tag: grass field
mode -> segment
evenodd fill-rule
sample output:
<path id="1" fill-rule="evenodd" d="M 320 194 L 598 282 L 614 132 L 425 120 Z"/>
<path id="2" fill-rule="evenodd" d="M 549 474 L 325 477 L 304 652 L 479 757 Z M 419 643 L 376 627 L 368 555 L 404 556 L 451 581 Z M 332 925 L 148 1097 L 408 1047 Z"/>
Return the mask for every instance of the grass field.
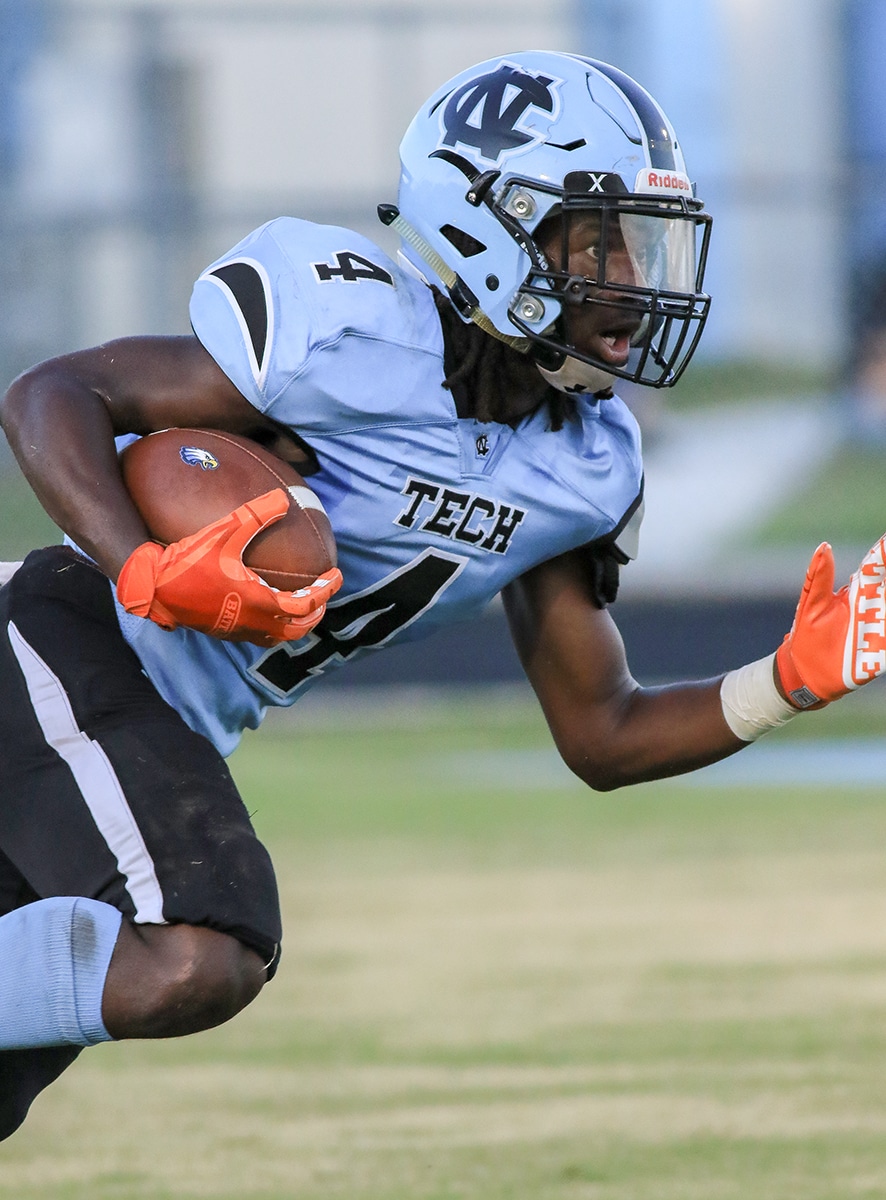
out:
<path id="1" fill-rule="evenodd" d="M 546 746 L 548 737 L 531 703 L 492 695 L 457 705 L 407 703 L 398 711 L 374 705 L 359 719 L 332 718 L 276 721 L 239 751 L 232 762 L 259 829 L 277 861 L 285 911 L 286 951 L 277 979 L 248 1011 L 222 1029 L 178 1042 L 108 1045 L 89 1051 L 37 1104 L 27 1125 L 0 1149 L 0 1196 L 17 1200 L 157 1200 L 174 1197 L 420 1200 L 833 1200 L 886 1196 L 886 808 L 882 788 L 726 789 L 669 782 L 599 797 L 564 779 L 543 787 L 515 776 L 471 780 L 456 764 Z M 880 699 L 809 718 L 814 734 L 881 733 L 886 710 Z"/>

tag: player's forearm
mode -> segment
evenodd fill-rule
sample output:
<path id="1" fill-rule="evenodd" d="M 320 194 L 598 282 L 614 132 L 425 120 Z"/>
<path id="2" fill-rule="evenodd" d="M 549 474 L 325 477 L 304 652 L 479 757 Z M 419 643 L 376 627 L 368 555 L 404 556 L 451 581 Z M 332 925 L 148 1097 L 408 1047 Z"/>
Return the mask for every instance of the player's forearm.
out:
<path id="1" fill-rule="evenodd" d="M 23 472 L 48 515 L 114 578 L 131 551 L 148 537 L 147 530 L 130 501 L 120 477 L 110 415 L 100 396 L 71 374 L 45 363 L 13 381 L 0 407 L 0 421 Z"/>
<path id="2" fill-rule="evenodd" d="M 577 706 L 566 719 L 551 728 L 561 754 L 572 771 L 593 789 L 603 791 L 684 773 L 702 767 L 732 754 L 748 744 L 733 733 L 724 717 L 720 694 L 721 679 L 626 691 L 602 708 L 597 705 L 591 714 Z"/>

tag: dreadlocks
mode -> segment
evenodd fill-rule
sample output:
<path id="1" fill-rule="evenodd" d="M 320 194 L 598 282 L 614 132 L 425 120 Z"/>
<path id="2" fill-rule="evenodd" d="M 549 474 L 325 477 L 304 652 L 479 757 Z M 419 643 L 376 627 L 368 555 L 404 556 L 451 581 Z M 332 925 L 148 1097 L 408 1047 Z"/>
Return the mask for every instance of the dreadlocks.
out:
<path id="1" fill-rule="evenodd" d="M 517 351 L 485 333 L 475 325 L 461 320 L 448 299 L 438 289 L 432 288 L 443 330 L 445 375 L 443 386 L 452 392 L 459 415 L 473 417 L 482 422 L 506 422 L 514 419 L 514 397 L 525 397 L 525 409 L 521 416 L 535 411 L 545 403 L 549 409 L 551 431 L 560 430 L 570 412 L 570 399 L 546 383 L 531 361 Z"/>

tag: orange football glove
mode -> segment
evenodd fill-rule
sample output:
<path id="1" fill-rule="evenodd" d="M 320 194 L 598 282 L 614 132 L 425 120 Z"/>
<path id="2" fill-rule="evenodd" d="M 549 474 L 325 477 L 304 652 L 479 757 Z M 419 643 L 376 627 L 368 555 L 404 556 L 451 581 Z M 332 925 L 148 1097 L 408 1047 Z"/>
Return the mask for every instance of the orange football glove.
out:
<path id="1" fill-rule="evenodd" d="M 834 560 L 831 546 L 824 542 L 817 548 L 809 566 L 792 627 L 776 654 L 776 667 L 785 693 L 792 704 L 801 709 L 832 701 L 872 680 L 886 670 L 886 538 L 886 534 L 871 549 L 847 585 L 834 593 Z"/>
<path id="2" fill-rule="evenodd" d="M 320 577 L 310 586 L 291 593 L 270 587 L 242 562 L 242 554 L 250 540 L 262 529 L 276 522 L 286 513 L 290 501 L 284 490 L 277 488 L 241 506 L 227 516 L 166 547 L 151 541 L 137 547 L 123 566 L 117 582 L 117 597 L 127 612 L 151 619 L 169 631 L 183 625 L 221 639 L 269 645 L 300 638 L 322 619 L 327 601 L 340 588 L 343 576 L 335 568 Z"/>

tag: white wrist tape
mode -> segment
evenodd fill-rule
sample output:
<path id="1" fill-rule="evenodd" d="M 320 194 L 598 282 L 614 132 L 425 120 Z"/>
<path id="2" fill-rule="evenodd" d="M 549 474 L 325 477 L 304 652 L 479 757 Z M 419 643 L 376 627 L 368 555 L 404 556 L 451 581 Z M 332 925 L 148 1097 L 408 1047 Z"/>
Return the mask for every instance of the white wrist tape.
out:
<path id="1" fill-rule="evenodd" d="M 724 718 L 735 735 L 743 741 L 752 742 L 765 733 L 784 724 L 798 714 L 799 710 L 787 702 L 778 691 L 773 677 L 774 653 L 764 658 L 730 672 L 723 678 L 720 695 Z"/>

